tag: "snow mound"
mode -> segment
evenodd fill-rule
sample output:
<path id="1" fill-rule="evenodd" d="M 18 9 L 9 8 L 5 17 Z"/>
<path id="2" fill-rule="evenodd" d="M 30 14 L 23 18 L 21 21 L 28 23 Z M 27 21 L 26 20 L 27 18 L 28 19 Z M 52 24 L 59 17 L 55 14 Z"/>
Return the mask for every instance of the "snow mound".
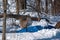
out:
<path id="1" fill-rule="evenodd" d="M 45 29 L 41 30 L 37 32 L 33 33 L 33 34 L 37 40 L 38 39 L 48 38 L 52 38 L 52 37 L 57 35 L 55 34 L 59 31 L 56 29 Z"/>
<path id="2" fill-rule="evenodd" d="M 46 38 L 52 38 L 52 37 L 57 35 L 58 32 L 60 32 L 60 29 L 44 29 L 42 30 L 37 31 L 39 32 L 29 33 L 31 32 L 19 33 L 7 33 L 6 35 L 6 39 L 11 40 L 18 40 L 16 39 L 21 40 L 34 40 Z M 0 39 L 2 39 L 1 33 L 0 35 Z"/>
<path id="3" fill-rule="evenodd" d="M 59 29 L 42 29 L 44 30 L 40 30 L 37 32 L 31 33 L 27 32 L 23 33 L 20 33 L 20 39 L 22 40 L 26 39 L 24 40 L 33 40 L 46 38 L 53 38 L 51 37 L 56 36 L 57 32 L 59 32 Z"/>
<path id="4" fill-rule="evenodd" d="M 48 25 L 48 22 L 44 19 L 39 20 L 41 21 L 33 21 L 32 26 L 40 25 L 40 26 L 44 27 Z"/>

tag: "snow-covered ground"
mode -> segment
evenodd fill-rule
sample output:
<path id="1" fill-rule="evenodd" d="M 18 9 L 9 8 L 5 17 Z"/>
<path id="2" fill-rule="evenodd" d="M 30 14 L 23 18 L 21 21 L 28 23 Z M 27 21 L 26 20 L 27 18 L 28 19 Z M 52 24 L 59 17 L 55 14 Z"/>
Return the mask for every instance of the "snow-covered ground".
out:
<path id="1" fill-rule="evenodd" d="M 7 33 L 6 36 L 7 40 L 46 40 L 44 39 L 49 40 L 47 39 L 52 40 L 60 40 L 59 37 L 60 39 L 60 29 L 41 29 L 43 30 L 39 30 L 36 32 L 31 32 L 33 33 L 28 32 L 18 33 Z M 48 25 L 50 25 L 55 26 L 57 21 L 53 22 L 53 24 L 48 23 L 45 19 L 41 19 L 40 21 L 33 21 L 31 25 L 31 26 L 42 25 L 40 26 L 44 27 Z M 2 40 L 2 33 L 0 33 L 0 40 Z M 15 30 L 13 27 L 10 31 Z M 19 23 L 18 19 L 16 22 L 19 24 Z M 21 30 L 19 28 L 16 30 Z M 53 19 L 55 17 L 50 18 Z M 10 21 L 8 20 L 7 19 L 8 22 L 7 23 Z M 11 21 L 10 20 L 11 23 L 10 24 L 13 22 Z M 1 27 L 0 31 L 2 29 Z M 57 19 L 58 20 L 60 17 Z M 7 29 L 8 30 L 11 28 Z M 15 21 L 14 20 L 14 22 L 15 22 Z"/>
<path id="2" fill-rule="evenodd" d="M 39 30 L 38 32 L 31 33 L 27 32 L 23 33 L 6 33 L 6 39 L 9 40 L 37 40 L 40 39 L 38 40 L 47 39 L 51 39 L 52 40 L 52 39 L 56 40 L 56 39 L 60 40 L 59 37 L 60 39 L 60 30 L 59 32 L 60 29 L 41 29 L 43 30 Z M 0 33 L 0 40 L 2 40 L 2 33 Z"/>
<path id="3" fill-rule="evenodd" d="M 60 40 L 60 29 L 42 29 L 42 30 L 38 30 L 37 32 L 30 33 L 30 32 L 23 32 L 23 33 L 6 33 L 6 38 L 7 40 Z M 55 26 L 56 25 L 56 22 L 60 21 L 60 16 L 50 16 L 50 12 L 47 14 L 45 12 L 41 11 L 44 14 L 40 15 L 41 16 L 41 18 L 43 17 L 44 18 L 44 17 L 50 20 L 53 24 L 51 24 L 46 21 L 45 21 L 45 19 L 43 19 L 39 21 L 34 21 L 32 22 L 31 26 L 36 26 L 36 25 L 39 25 L 43 27 L 47 26 L 47 25 L 52 25 L 52 26 Z M 12 12 L 13 14 L 16 14 L 16 3 L 15 3 L 15 0 L 8 0 L 8 6 L 7 6 L 8 8 L 7 8 L 7 13 L 9 13 Z M 14 25 L 10 26 L 14 22 L 15 23 L 16 22 L 17 25 L 19 24 L 19 20 L 16 21 L 16 19 L 13 18 L 10 18 L 6 20 L 7 21 L 7 24 L 6 24 L 7 25 L 7 31 L 14 31 L 16 29 L 14 28 L 16 26 L 12 27 Z M 25 14 L 23 14 L 23 12 L 21 12 L 22 10 L 19 12 L 20 15 L 30 15 L 31 17 L 38 17 L 38 15 L 37 12 L 27 12 Z M 3 6 L 3 3 L 2 0 L 0 0 L 0 14 L 3 13 L 3 7 L 2 6 Z M 47 5 L 45 4 L 45 0 L 41 0 L 41 7 L 43 7 L 41 9 L 44 8 L 44 11 L 45 11 L 45 5 Z M 27 3 L 29 5 L 31 4 L 32 6 L 34 6 L 35 7 L 35 5 L 34 5 L 35 3 L 33 2 L 34 0 L 28 0 Z M 25 10 L 25 11 L 32 11 L 32 8 L 31 7 L 27 7 L 28 9 Z M 51 11 L 51 5 L 49 3 L 48 10 L 50 10 Z M 3 25 L 3 21 L 0 20 L 0 26 L 2 26 Z M 0 33 L 0 40 L 2 40 L 2 33 Z M 0 27 L 0 31 L 2 31 L 2 27 Z M 20 30 L 20 28 L 18 28 L 17 30 Z M 9 28 L 9 27 L 11 27 Z M 32 5 L 33 4 L 33 5 Z M 30 8 L 30 9 L 29 9 Z"/>
<path id="4" fill-rule="evenodd" d="M 6 40 L 46 40 L 44 39 L 49 40 L 47 39 L 52 40 L 60 40 L 60 29 L 56 29 L 52 28 L 54 29 L 45 29 L 39 30 L 36 32 L 31 32 L 33 33 L 28 32 L 18 33 L 6 33 Z M 31 26 L 34 26 L 39 25 L 44 26 L 42 27 L 49 25 L 47 24 L 52 25 L 50 24 L 44 19 L 42 19 L 42 20 L 38 22 L 39 21 L 33 21 Z M 0 33 L 0 40 L 2 40 L 2 33 Z M 52 24 L 54 26 L 57 24 Z M 15 30 L 14 28 L 13 30 Z M 20 29 L 19 28 L 19 30 L 20 30 Z"/>

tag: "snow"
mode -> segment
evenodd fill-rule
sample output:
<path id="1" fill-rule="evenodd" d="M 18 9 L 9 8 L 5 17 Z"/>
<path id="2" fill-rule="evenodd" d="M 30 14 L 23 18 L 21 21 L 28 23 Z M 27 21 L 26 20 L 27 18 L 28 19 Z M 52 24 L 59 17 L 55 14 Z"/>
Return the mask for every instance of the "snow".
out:
<path id="1" fill-rule="evenodd" d="M 24 14 L 23 14 L 24 12 L 20 12 L 20 15 L 29 15 L 32 17 L 38 17 L 38 13 L 36 12 L 27 12 Z M 33 13 L 34 13 L 34 14 L 33 15 Z"/>
<path id="2" fill-rule="evenodd" d="M 53 22 L 57 22 L 60 21 L 60 16 L 50 16 L 50 20 Z"/>
<path id="3" fill-rule="evenodd" d="M 47 38 L 51 38 L 56 37 L 58 32 L 60 32 L 60 29 L 43 29 L 41 30 L 40 30 L 36 32 L 30 33 L 31 32 L 18 33 L 6 33 L 7 40 L 34 40 Z M 47 14 L 46 14 L 46 13 L 42 11 L 43 14 L 42 13 L 41 17 L 43 17 L 50 18 L 50 20 L 53 24 L 48 23 L 45 19 L 41 19 L 40 21 L 33 21 L 31 26 L 34 26 L 39 25 L 43 27 L 47 26 L 48 25 L 55 26 L 56 24 L 56 22 L 60 21 L 60 16 L 51 16 L 53 15 L 50 16 L 49 14 L 51 13 Z M 15 21 L 15 19 L 13 19 L 9 18 L 8 20 L 7 18 L 7 22 L 6 26 L 7 24 L 7 29 L 6 30 L 10 32 L 10 31 L 21 30 L 21 28 L 19 28 L 15 29 L 16 26 L 12 27 L 11 25 L 12 23 L 16 23 L 18 26 L 19 24 L 19 20 L 16 20 L 16 22 Z M 8 13 L 11 12 L 15 14 L 16 14 L 16 5 L 15 0 L 8 0 L 8 10 L 7 8 Z M 24 12 L 20 12 L 20 15 L 29 15 L 28 14 L 32 17 L 38 17 L 38 16 L 37 12 L 27 12 L 24 14 L 22 13 Z M 0 0 L 0 13 L 3 13 L 3 9 L 2 4 L 3 6 L 2 2 L 3 4 L 2 0 Z M 43 2 L 41 4 L 45 11 L 45 4 L 46 6 L 45 1 L 46 0 L 40 0 Z M 32 6 L 35 6 L 33 1 L 35 0 L 33 0 L 29 1 L 31 0 L 27 1 L 27 2 L 30 6 L 30 4 L 33 4 Z M 51 4 L 48 5 L 49 13 L 51 9 L 49 8 L 51 8 Z M 0 33 L 0 40 L 2 40 L 2 33 Z M 3 24 L 2 20 L 0 23 L 0 26 L 4 25 Z M 31 10 L 32 11 L 31 7 L 30 9 L 26 10 L 24 11 L 26 11 L 30 10 L 29 11 Z M 2 27 L 0 27 L 0 31 L 2 31 Z M 47 15 L 49 16 L 46 17 L 46 15 Z M 53 1 L 55 0 L 51 0 Z M 32 2 L 33 3 L 31 3 L 31 2 Z M 29 8 L 29 7 L 28 6 L 28 8 Z M 13 20 L 13 21 L 12 22 L 12 20 Z M 59 33 L 59 35 L 60 35 L 60 34 Z M 55 39 L 54 38 L 54 40 L 55 40 Z M 43 16 L 42 16 L 42 15 L 43 15 Z"/>
<path id="4" fill-rule="evenodd" d="M 57 33 L 60 32 L 59 30 L 60 30 L 60 29 L 41 29 L 43 30 L 40 30 L 36 32 L 31 32 L 33 33 L 28 32 L 18 33 L 8 33 L 6 34 L 7 40 L 33 40 L 42 39 L 46 38 L 45 39 L 51 38 L 57 36 Z M 45 19 L 41 19 L 41 21 L 33 21 L 32 26 L 40 25 L 44 27 L 48 25 L 48 23 Z M 10 31 L 14 31 L 15 29 L 11 29 Z M 19 28 L 16 30 L 21 30 L 21 28 Z M 16 22 L 19 23 L 18 19 Z M 1 39 L 2 36 L 0 35 L 1 36 L 0 39 L 1 40 L 2 38 Z M 54 25 L 53 23 L 52 25 Z M 50 23 L 50 25 L 51 25 L 51 24 Z M 0 32 L 0 34 L 1 34 L 1 33 Z"/>
<path id="5" fill-rule="evenodd" d="M 16 2 L 14 1 L 16 0 L 8 0 L 8 4 L 11 5 Z"/>
<path id="6" fill-rule="evenodd" d="M 22 29 L 11 24 L 14 23 L 15 23 L 20 26 L 19 22 L 20 24 L 19 20 L 15 20 L 14 18 L 9 18 L 5 21 L 7 21 L 6 25 L 8 26 L 6 28 L 7 32 L 18 30 L 20 29 L 20 30 Z M 55 23 L 51 24 L 46 21 L 45 19 L 41 19 L 40 21 L 32 21 L 32 25 L 31 23 L 30 27 L 33 26 L 41 26 L 43 28 L 49 25 L 54 26 L 57 24 Z M 0 31 L 2 28 L 1 26 Z M 1 22 L 3 23 L 2 20 Z M 0 23 L 0 25 L 1 25 L 1 24 Z"/>
<path id="7" fill-rule="evenodd" d="M 3 13 L 3 5 L 2 2 L 3 4 L 2 0 L 0 0 L 0 14 Z"/>
<path id="8" fill-rule="evenodd" d="M 16 24 L 19 25 L 20 24 L 20 20 L 16 20 Z"/>
<path id="9" fill-rule="evenodd" d="M 41 19 L 40 21 L 34 21 L 32 22 L 32 26 L 40 25 L 40 26 L 44 27 L 48 25 L 55 26 L 57 24 L 55 23 L 51 23 L 53 24 L 48 23 L 45 19 Z"/>
<path id="10" fill-rule="evenodd" d="M 56 36 L 56 34 L 57 30 L 53 29 L 49 30 L 50 29 L 44 29 L 39 31 L 35 33 L 32 33 L 36 35 L 33 35 L 37 38 L 35 39 L 39 39 L 40 37 L 40 39 L 45 38 L 50 38 L 54 36 Z"/>
<path id="11" fill-rule="evenodd" d="M 0 21 L 0 26 L 4 25 L 3 24 L 3 21 Z"/>
<path id="12" fill-rule="evenodd" d="M 2 27 L 0 27 L 0 31 L 2 31 Z"/>
<path id="13" fill-rule="evenodd" d="M 57 35 L 57 32 L 60 32 L 59 30 L 60 30 L 60 29 L 43 29 L 44 30 L 40 30 L 37 32 L 31 33 L 27 32 L 23 33 L 6 33 L 7 40 L 34 40 L 46 38 L 51 38 Z M 0 32 L 0 40 L 1 40 L 1 36 L 2 37 Z"/>

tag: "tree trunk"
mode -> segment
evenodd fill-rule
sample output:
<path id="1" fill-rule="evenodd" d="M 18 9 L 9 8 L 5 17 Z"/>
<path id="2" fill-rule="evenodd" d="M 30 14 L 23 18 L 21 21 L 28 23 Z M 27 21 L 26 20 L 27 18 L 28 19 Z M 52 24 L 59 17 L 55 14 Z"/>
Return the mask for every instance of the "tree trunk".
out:
<path id="1" fill-rule="evenodd" d="M 2 36 L 2 40 L 6 40 L 6 14 L 7 4 L 7 0 L 3 0 L 3 4 L 4 16 L 3 24 L 3 28 L 2 33 L 3 31 Z"/>
<path id="2" fill-rule="evenodd" d="M 40 21 L 40 14 L 39 13 L 41 13 L 40 6 L 40 2 L 42 1 L 38 0 L 34 0 L 36 1 L 36 9 L 38 13 L 38 17 L 38 21 Z"/>
<path id="3" fill-rule="evenodd" d="M 15 0 L 16 2 L 16 13 L 19 14 L 19 0 Z"/>
<path id="4" fill-rule="evenodd" d="M 46 0 L 46 11 L 45 11 L 47 15 L 48 13 L 48 0 Z"/>
<path id="5" fill-rule="evenodd" d="M 19 0 L 19 8 L 20 10 L 25 9 L 26 9 L 26 0 Z"/>

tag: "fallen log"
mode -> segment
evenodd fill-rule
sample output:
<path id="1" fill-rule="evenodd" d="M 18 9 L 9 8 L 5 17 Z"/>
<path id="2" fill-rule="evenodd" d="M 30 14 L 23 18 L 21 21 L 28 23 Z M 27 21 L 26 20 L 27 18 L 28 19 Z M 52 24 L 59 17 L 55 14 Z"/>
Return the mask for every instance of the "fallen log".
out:
<path id="1" fill-rule="evenodd" d="M 26 17 L 26 18 L 30 16 L 26 15 L 19 15 L 15 14 L 17 15 L 11 14 L 7 14 L 6 17 L 8 18 L 12 18 L 21 19 L 22 17 Z M 31 20 L 38 21 L 39 18 L 35 17 L 31 17 L 30 15 Z M 4 18 L 3 17 L 4 14 L 1 14 L 0 17 L 0 18 Z"/>

